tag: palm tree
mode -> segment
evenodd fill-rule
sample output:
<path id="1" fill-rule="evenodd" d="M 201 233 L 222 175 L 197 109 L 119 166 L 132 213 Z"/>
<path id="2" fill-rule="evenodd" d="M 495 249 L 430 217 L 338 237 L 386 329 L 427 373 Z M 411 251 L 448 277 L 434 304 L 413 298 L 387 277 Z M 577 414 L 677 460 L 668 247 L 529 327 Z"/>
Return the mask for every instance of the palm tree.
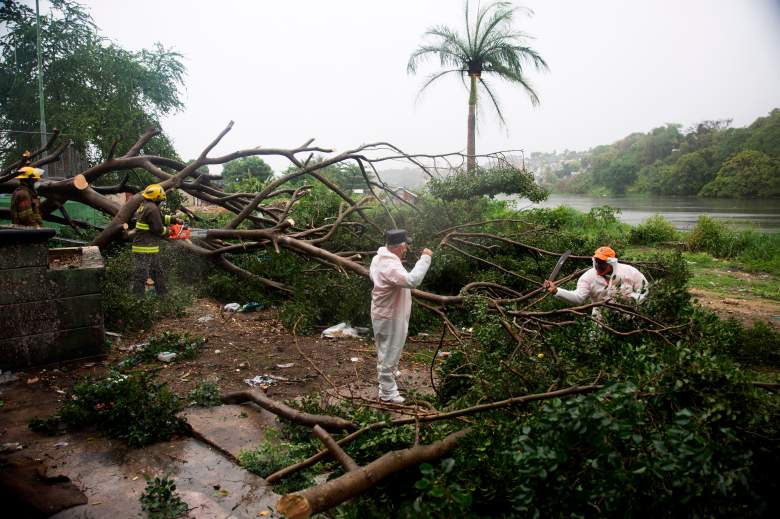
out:
<path id="1" fill-rule="evenodd" d="M 505 123 L 497 98 L 482 76 L 488 74 L 521 85 L 529 96 L 534 107 L 539 104 L 539 98 L 525 76 L 524 66 L 530 63 L 539 71 L 548 69 L 547 65 L 543 58 L 533 49 L 524 44 L 528 36 L 511 28 L 513 15 L 520 10 L 509 2 L 499 1 L 477 10 L 475 24 L 471 24 L 469 4 L 467 0 L 465 6 L 465 38 L 459 33 L 445 26 L 437 26 L 426 31 L 425 36 L 434 40 L 430 43 L 421 45 L 410 57 L 407 68 L 407 73 L 415 73 L 419 62 L 436 55 L 445 70 L 431 75 L 422 87 L 421 92 L 436 80 L 450 73 L 458 73 L 463 77 L 467 74 L 470 80 L 467 137 L 467 170 L 473 172 L 476 166 L 475 147 L 475 131 L 478 83 L 484 88 L 497 112 L 501 123 Z M 531 15 L 530 9 L 521 9 Z"/>

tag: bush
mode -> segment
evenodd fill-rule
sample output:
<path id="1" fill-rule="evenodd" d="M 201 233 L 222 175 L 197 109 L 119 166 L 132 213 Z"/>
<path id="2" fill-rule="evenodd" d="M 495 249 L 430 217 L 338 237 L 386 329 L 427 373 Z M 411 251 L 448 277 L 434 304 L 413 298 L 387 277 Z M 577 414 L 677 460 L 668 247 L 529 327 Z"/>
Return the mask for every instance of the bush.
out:
<path id="1" fill-rule="evenodd" d="M 79 429 L 90 426 L 94 426 L 111 437 L 119 438 L 125 441 L 132 447 L 139 447 L 159 441 L 169 440 L 173 434 L 184 431 L 184 422 L 176 416 L 181 409 L 180 399 L 163 384 L 155 383 L 151 373 L 135 372 L 127 376 L 113 371 L 109 376 L 98 380 L 87 378 L 75 384 L 65 397 L 65 402 L 53 418 L 71 429 Z M 33 420 L 30 425 L 33 430 L 41 431 L 41 426 L 51 426 L 51 420 Z"/>
<path id="2" fill-rule="evenodd" d="M 281 441 L 275 431 L 268 430 L 266 434 L 265 442 L 252 451 L 242 451 L 239 455 L 239 461 L 242 467 L 249 471 L 262 477 L 266 477 L 278 470 L 301 461 L 313 453 L 309 444 L 290 443 Z M 274 491 L 282 494 L 309 487 L 313 484 L 311 469 L 298 472 L 294 475 L 275 486 Z"/>
<path id="3" fill-rule="evenodd" d="M 220 405 L 221 401 L 219 389 L 215 383 L 205 380 L 200 382 L 197 386 L 190 391 L 187 398 L 190 404 L 203 407 L 208 407 Z"/>
<path id="4" fill-rule="evenodd" d="M 188 512 L 188 505 L 180 498 L 176 492 L 176 485 L 167 475 L 162 477 L 157 476 L 154 478 L 144 475 L 147 485 L 140 498 L 142 506 L 142 510 L 147 512 L 149 519 L 174 519 L 183 515 Z"/>
<path id="5" fill-rule="evenodd" d="M 171 265 L 164 265 L 167 271 L 167 280 L 169 287 L 169 294 L 163 298 L 153 296 L 140 299 L 133 294 L 131 285 L 134 274 L 134 269 L 132 253 L 126 248 L 120 249 L 112 248 L 105 255 L 106 268 L 101 289 L 106 328 L 117 330 L 131 330 L 148 328 L 154 323 L 166 317 L 182 315 L 185 308 L 190 305 L 195 292 L 193 288 L 177 281 L 175 277 L 170 275 Z M 169 252 L 164 248 L 162 253 L 164 262 Z M 193 271 L 189 275 L 196 275 Z"/>
<path id="6" fill-rule="evenodd" d="M 653 245 L 662 242 L 666 242 L 675 240 L 678 234 L 673 225 L 661 215 L 657 214 L 646 220 L 642 223 L 632 228 L 630 232 L 630 243 L 638 245 Z"/>
<path id="7" fill-rule="evenodd" d="M 699 217 L 696 225 L 691 231 L 687 239 L 688 248 L 692 251 L 700 251 L 707 252 L 717 257 L 726 258 L 733 258 L 739 253 L 742 243 L 739 234 L 725 224 L 705 215 Z"/>

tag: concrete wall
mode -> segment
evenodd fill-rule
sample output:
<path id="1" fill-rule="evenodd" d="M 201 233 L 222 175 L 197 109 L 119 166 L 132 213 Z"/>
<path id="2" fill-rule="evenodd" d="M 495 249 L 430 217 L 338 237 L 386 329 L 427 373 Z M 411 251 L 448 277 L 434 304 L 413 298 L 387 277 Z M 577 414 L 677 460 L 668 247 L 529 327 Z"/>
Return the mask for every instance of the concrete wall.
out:
<path id="1" fill-rule="evenodd" d="M 17 243 L 6 243 L 0 236 L 0 369 L 16 369 L 28 366 L 46 364 L 103 353 L 105 343 L 100 281 L 104 271 L 104 265 L 98 249 L 93 247 L 48 250 L 45 241 Z"/>

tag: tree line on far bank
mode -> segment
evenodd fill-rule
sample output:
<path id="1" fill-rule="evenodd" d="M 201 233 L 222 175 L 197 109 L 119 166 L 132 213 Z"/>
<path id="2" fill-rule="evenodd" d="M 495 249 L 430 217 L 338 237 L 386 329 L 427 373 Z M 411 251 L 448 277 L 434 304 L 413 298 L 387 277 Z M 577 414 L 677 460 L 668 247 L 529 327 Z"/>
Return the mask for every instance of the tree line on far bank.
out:
<path id="1" fill-rule="evenodd" d="M 695 196 L 733 198 L 780 198 L 780 109 L 774 109 L 766 117 L 761 117 L 745 128 L 731 128 L 729 120 L 706 121 L 684 131 L 680 124 L 668 124 L 645 133 L 637 132 L 609 145 L 601 145 L 569 160 L 555 160 L 556 156 L 542 158 L 555 164 L 546 171 L 544 182 L 556 191 L 584 194 L 608 193 L 613 194 L 637 193 L 672 196 Z"/>

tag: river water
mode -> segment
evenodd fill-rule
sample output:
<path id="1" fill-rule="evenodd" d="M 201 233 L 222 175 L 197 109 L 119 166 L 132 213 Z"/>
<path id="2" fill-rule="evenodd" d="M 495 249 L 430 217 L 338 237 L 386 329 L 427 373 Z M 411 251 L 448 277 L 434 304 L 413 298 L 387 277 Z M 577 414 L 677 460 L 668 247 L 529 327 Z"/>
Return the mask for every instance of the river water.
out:
<path id="1" fill-rule="evenodd" d="M 660 214 L 680 230 L 688 230 L 694 226 L 699 216 L 705 214 L 713 218 L 733 223 L 737 228 L 752 228 L 766 232 L 780 232 L 780 200 L 756 200 L 712 199 L 692 197 L 596 196 L 557 194 L 551 194 L 548 199 L 541 203 L 535 204 L 525 199 L 516 200 L 516 208 L 540 207 L 551 208 L 566 205 L 583 212 L 587 212 L 592 208 L 606 205 L 620 210 L 619 219 L 624 222 L 633 225 L 641 223 L 654 214 Z"/>

